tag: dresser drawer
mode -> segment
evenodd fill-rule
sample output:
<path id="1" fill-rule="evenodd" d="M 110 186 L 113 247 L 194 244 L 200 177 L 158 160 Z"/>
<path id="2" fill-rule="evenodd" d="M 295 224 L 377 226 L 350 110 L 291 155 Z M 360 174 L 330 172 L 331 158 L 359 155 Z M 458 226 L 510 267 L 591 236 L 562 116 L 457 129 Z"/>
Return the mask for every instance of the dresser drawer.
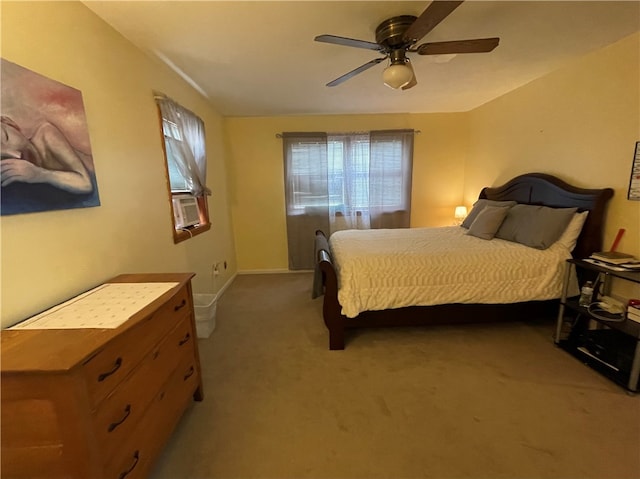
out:
<path id="1" fill-rule="evenodd" d="M 183 287 L 177 294 L 155 312 L 130 329 L 108 343 L 82 364 L 82 373 L 85 379 L 91 407 L 95 408 L 127 375 L 162 337 L 182 318 L 192 314 L 192 301 L 187 288 Z"/>
<path id="2" fill-rule="evenodd" d="M 197 362 L 194 358 L 184 358 L 168 379 L 150 404 L 144 417 L 139 423 L 134 434 L 130 436 L 123 446 L 106 466 L 106 477 L 111 478 L 135 479 L 147 477 L 154 459 L 162 449 L 166 440 L 174 429 L 190 399 L 198 387 L 200 378 Z"/>
<path id="3" fill-rule="evenodd" d="M 190 317 L 184 317 L 178 324 L 157 347 L 153 348 L 137 367 L 108 395 L 95 412 L 93 418 L 96 437 L 103 452 L 105 462 L 110 461 L 112 454 L 119 444 L 131 435 L 139 421 L 146 413 L 147 408 L 172 372 L 176 363 L 195 360 L 195 349 Z"/>

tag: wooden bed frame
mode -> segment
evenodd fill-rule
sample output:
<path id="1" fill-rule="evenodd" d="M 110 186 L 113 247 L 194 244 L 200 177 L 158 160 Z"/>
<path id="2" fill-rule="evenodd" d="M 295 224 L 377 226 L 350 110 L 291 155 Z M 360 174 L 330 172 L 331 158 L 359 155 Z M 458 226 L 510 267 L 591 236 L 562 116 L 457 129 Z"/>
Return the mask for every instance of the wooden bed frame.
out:
<path id="1" fill-rule="evenodd" d="M 324 292 L 323 313 L 324 322 L 329 331 L 329 346 L 331 350 L 345 349 L 345 330 L 356 328 L 482 322 L 532 318 L 543 314 L 552 316 L 556 314 L 558 300 L 505 304 L 447 304 L 431 306 L 415 306 L 377 311 L 364 311 L 354 318 L 348 318 L 341 314 L 341 306 L 338 300 L 338 282 L 326 235 L 318 229 L 315 239 L 315 251 L 318 269 L 321 273 Z M 561 207 L 577 207 L 579 211 L 590 211 L 572 255 L 576 258 L 588 257 L 591 253 L 602 249 L 603 226 L 607 203 L 613 195 L 613 189 L 585 189 L 572 186 L 551 175 L 539 173 L 532 173 L 519 176 L 498 187 L 484 187 L 478 198 L 502 201 L 513 200 L 519 203 Z"/>

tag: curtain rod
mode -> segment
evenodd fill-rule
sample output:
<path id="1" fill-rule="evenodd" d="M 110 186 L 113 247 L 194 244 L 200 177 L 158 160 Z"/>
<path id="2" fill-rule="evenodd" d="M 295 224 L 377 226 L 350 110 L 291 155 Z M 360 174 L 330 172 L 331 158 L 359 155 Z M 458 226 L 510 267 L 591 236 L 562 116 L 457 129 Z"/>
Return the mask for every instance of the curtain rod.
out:
<path id="1" fill-rule="evenodd" d="M 357 134 L 366 133 L 364 132 L 340 132 L 338 133 L 335 134 Z M 275 136 L 277 138 L 283 138 L 283 134 L 281 133 L 276 133 Z M 420 134 L 421 132 L 421 130 L 413 130 L 414 134 Z"/>

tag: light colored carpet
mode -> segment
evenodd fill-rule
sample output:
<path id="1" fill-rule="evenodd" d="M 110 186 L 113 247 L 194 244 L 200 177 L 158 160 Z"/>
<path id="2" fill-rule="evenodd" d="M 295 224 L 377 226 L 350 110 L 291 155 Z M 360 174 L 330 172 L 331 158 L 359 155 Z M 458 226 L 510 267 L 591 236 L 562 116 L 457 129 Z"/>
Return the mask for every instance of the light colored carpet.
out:
<path id="1" fill-rule="evenodd" d="M 205 401 L 192 404 L 183 417 L 152 474 L 152 479 L 207 478 L 640 478 L 640 398 L 629 394 L 553 345 L 553 322 L 531 324 L 513 323 L 363 330 L 351 335 L 344 351 L 328 351 L 328 335 L 321 318 L 321 299 L 310 300 L 311 273 L 239 276 L 218 302 L 216 329 L 210 338 L 199 341 L 204 381 Z"/>

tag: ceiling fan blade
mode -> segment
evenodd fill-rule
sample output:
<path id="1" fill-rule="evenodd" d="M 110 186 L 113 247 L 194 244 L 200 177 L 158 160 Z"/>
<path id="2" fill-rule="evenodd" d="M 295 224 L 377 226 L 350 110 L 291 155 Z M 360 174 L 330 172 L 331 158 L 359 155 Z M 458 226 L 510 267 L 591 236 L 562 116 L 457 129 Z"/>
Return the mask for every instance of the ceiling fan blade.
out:
<path id="1" fill-rule="evenodd" d="M 422 38 L 457 8 L 465 0 L 459 1 L 448 1 L 434 0 L 406 31 L 403 36 L 404 42 L 414 43 L 418 41 Z"/>
<path id="2" fill-rule="evenodd" d="M 428 43 L 423 44 L 417 47 L 416 51 L 421 55 L 457 54 L 462 53 L 478 53 L 489 52 L 495 49 L 498 46 L 500 38 L 490 38 L 467 40 L 451 41 Z"/>
<path id="3" fill-rule="evenodd" d="M 378 51 L 382 51 L 382 47 L 379 44 L 371 42 L 360 40 L 337 36 L 324 34 L 315 37 L 315 41 L 334 44 L 351 47 L 367 49 Z"/>
<path id="4" fill-rule="evenodd" d="M 326 84 L 326 86 L 331 87 L 336 86 L 340 84 L 358 74 L 376 65 L 386 59 L 388 57 L 383 57 L 381 58 L 375 59 L 369 62 L 364 64 L 357 68 L 345 74 Z"/>
<path id="5" fill-rule="evenodd" d="M 410 82 L 406 85 L 402 87 L 402 90 L 406 90 L 413 87 L 417 85 L 417 81 L 416 77 L 415 72 L 410 61 L 407 61 L 406 64 L 410 67 L 413 74 L 413 76 Z"/>

